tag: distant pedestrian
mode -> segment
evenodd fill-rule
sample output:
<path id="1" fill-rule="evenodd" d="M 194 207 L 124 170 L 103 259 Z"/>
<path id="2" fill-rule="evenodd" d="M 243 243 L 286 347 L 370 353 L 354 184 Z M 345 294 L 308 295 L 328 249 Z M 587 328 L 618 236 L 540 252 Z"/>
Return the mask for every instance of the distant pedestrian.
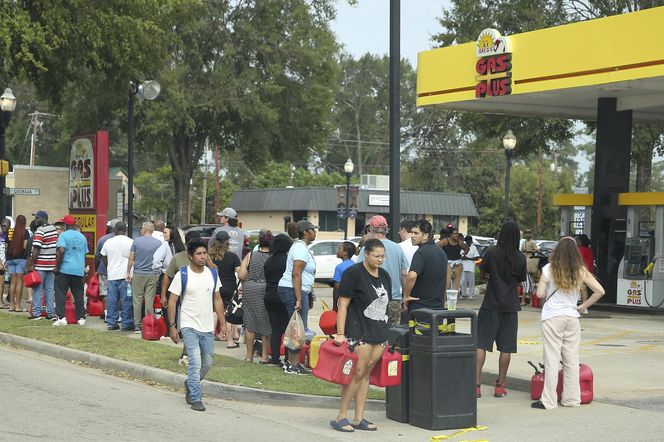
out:
<path id="1" fill-rule="evenodd" d="M 107 311 L 105 318 L 107 330 L 112 331 L 120 329 L 124 331 L 134 331 L 133 299 L 127 293 L 128 284 L 127 280 L 128 262 L 131 251 L 133 240 L 127 236 L 127 225 L 121 221 L 117 221 L 114 227 L 114 236 L 106 240 L 100 252 L 107 271 L 108 282 Z M 121 325 L 118 324 L 120 310 L 122 318 Z"/>
<path id="2" fill-rule="evenodd" d="M 154 229 L 153 223 L 149 222 L 144 222 L 141 229 L 141 236 L 135 239 L 132 245 L 130 254 L 127 265 L 127 280 L 131 285 L 133 300 L 133 307 L 134 329 L 135 333 L 140 333 L 142 329 L 141 322 L 142 318 L 141 314 L 143 303 L 146 316 L 154 313 L 154 297 L 156 293 L 156 285 L 158 281 L 160 272 L 153 270 L 153 261 L 156 250 L 161 246 L 162 242 L 152 236 Z"/>
<path id="3" fill-rule="evenodd" d="M 413 245 L 411 235 L 412 229 L 415 224 L 415 221 L 409 220 L 405 220 L 400 223 L 400 230 L 399 232 L 401 241 L 399 244 L 402 248 L 406 257 L 409 267 L 410 265 L 414 254 L 417 250 L 417 246 Z"/>
<path id="4" fill-rule="evenodd" d="M 55 276 L 55 298 L 56 304 L 55 308 L 58 319 L 52 325 L 57 326 L 67 325 L 65 314 L 65 304 L 67 292 L 71 290 L 76 311 L 76 319 L 79 326 L 85 326 L 86 311 L 84 297 L 85 256 L 89 252 L 86 237 L 76 229 L 76 218 L 71 215 L 66 215 L 62 221 L 65 226 L 65 231 L 58 236 L 57 245 L 56 260 L 53 272 Z"/>
<path id="5" fill-rule="evenodd" d="M 57 249 L 58 233 L 54 226 L 48 223 L 48 213 L 42 210 L 38 210 L 34 215 L 37 222 L 41 224 L 33 237 L 32 250 L 31 256 L 26 265 L 26 272 L 38 271 L 42 281 L 42 283 L 33 289 L 32 306 L 32 313 L 28 319 L 41 320 L 42 302 L 45 298 L 46 311 L 48 320 L 56 320 L 55 309 L 54 276 L 53 270 L 55 266 Z"/>
<path id="6" fill-rule="evenodd" d="M 224 308 L 219 291 L 221 283 L 217 275 L 206 266 L 208 259 L 206 245 L 198 238 L 187 243 L 187 250 L 191 263 L 176 273 L 169 288 L 170 295 L 168 307 L 171 340 L 176 344 L 180 342 L 180 334 L 189 358 L 188 375 L 185 384 L 185 399 L 194 411 L 206 411 L 202 401 L 201 383 L 213 363 L 214 351 L 214 335 L 215 323 L 214 312 L 224 326 Z M 178 297 L 181 301 L 177 324 L 175 323 L 176 315 L 176 308 Z M 183 290 L 183 279 L 187 281 Z M 186 271 L 186 276 L 182 276 L 182 271 Z"/>
<path id="7" fill-rule="evenodd" d="M 457 229 L 453 225 L 449 225 L 446 229 L 441 232 L 441 239 L 436 244 L 443 249 L 447 257 L 448 265 L 448 269 L 446 283 L 446 288 L 452 288 L 459 291 L 462 272 L 463 270 L 461 257 L 463 253 L 468 251 L 468 247 Z"/>
<path id="8" fill-rule="evenodd" d="M 223 225 L 214 230 L 208 243 L 208 248 L 212 247 L 216 234 L 221 231 L 227 232 L 229 237 L 229 250 L 236 255 L 240 261 L 242 260 L 245 240 L 248 237 L 247 233 L 236 225 L 237 221 L 237 212 L 232 208 L 228 207 L 217 213 L 220 218 L 220 223 Z"/>
<path id="9" fill-rule="evenodd" d="M 480 382 L 482 369 L 485 361 L 487 351 L 492 352 L 494 343 L 500 353 L 498 378 L 495 384 L 494 397 L 502 397 L 507 394 L 505 381 L 512 354 L 517 352 L 518 311 L 520 310 L 517 286 L 526 279 L 526 258 L 519 250 L 520 235 L 518 225 L 512 221 L 508 221 L 502 227 L 499 234 L 497 247 L 491 247 L 484 253 L 480 267 L 481 273 L 484 280 L 488 276 L 488 282 L 482 305 L 478 314 L 477 341 L 477 382 L 476 389 L 477 397 L 481 396 Z"/>
<path id="10" fill-rule="evenodd" d="M 435 244 L 433 236 L 433 227 L 429 221 L 421 218 L 412 229 L 412 243 L 419 247 L 414 255 L 403 289 L 402 309 L 410 311 L 421 308 L 433 308 L 442 309 L 445 302 L 445 297 L 447 269 L 447 258 L 442 249 Z"/>
<path id="11" fill-rule="evenodd" d="M 338 289 L 342 276 L 346 269 L 356 263 L 351 259 L 355 256 L 356 248 L 355 244 L 349 241 L 345 241 L 338 246 L 336 258 L 342 259 L 342 262 L 336 265 L 332 280 L 333 286 L 333 310 L 338 312 L 338 296 L 339 298 Z"/>
<path id="12" fill-rule="evenodd" d="M 390 302 L 388 308 L 389 326 L 392 327 L 399 324 L 401 319 L 402 283 L 405 279 L 406 275 L 409 270 L 409 265 L 402 248 L 396 243 L 390 240 L 386 236 L 389 231 L 387 220 L 381 215 L 375 215 L 369 219 L 368 226 L 369 237 L 379 239 L 385 250 L 386 256 L 381 266 L 389 275 L 391 279 L 391 285 Z M 362 262 L 365 255 L 365 250 L 363 249 L 358 256 L 357 262 Z"/>
<path id="13" fill-rule="evenodd" d="M 561 404 L 566 407 L 576 407 L 580 405 L 581 397 L 579 379 L 579 349 L 581 334 L 579 319 L 579 312 L 591 306 L 605 294 L 604 290 L 585 266 L 575 240 L 570 237 L 565 237 L 560 240 L 547 265 L 543 268 L 536 295 L 545 300 L 542 308 L 541 319 L 544 352 L 545 378 L 541 400 L 532 403 L 531 408 L 554 409 L 558 404 L 557 392 L 559 363 L 562 359 L 563 373 L 563 386 Z M 591 297 L 577 307 L 577 301 L 583 283 L 593 292 Z"/>
<path id="14" fill-rule="evenodd" d="M 474 246 L 472 236 L 467 235 L 464 240 L 469 249 L 462 254 L 462 266 L 463 270 L 460 287 L 460 298 L 474 299 L 475 283 L 475 272 L 476 266 L 475 261 L 479 258 L 479 254 L 475 245 Z"/>

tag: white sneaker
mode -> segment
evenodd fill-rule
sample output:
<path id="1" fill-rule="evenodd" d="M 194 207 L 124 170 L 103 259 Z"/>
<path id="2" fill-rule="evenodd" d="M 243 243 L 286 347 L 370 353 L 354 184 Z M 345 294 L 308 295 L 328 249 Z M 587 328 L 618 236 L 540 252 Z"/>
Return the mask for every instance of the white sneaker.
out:
<path id="1" fill-rule="evenodd" d="M 52 326 L 66 326 L 67 324 L 66 318 L 60 318 L 53 322 Z"/>
<path id="2" fill-rule="evenodd" d="M 83 326 L 84 326 L 86 322 L 85 318 L 82 318 L 77 321 L 77 324 L 82 327 Z"/>

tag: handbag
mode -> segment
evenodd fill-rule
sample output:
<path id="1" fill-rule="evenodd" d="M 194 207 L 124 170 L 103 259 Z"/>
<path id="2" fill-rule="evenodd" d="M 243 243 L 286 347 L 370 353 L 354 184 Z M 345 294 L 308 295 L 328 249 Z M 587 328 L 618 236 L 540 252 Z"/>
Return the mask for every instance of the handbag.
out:
<path id="1" fill-rule="evenodd" d="M 243 313 L 242 300 L 238 298 L 238 292 L 239 282 L 236 286 L 235 292 L 231 301 L 229 305 L 226 306 L 225 315 L 226 322 L 236 325 L 241 325 L 243 322 Z"/>

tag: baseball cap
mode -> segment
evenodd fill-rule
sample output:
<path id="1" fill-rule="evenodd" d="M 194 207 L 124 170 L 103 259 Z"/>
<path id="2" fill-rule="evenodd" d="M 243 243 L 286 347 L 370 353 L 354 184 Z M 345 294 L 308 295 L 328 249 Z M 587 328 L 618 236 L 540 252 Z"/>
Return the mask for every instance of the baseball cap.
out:
<path id="1" fill-rule="evenodd" d="M 41 218 L 48 219 L 48 215 L 46 211 L 40 210 L 33 214 L 36 218 Z"/>
<path id="2" fill-rule="evenodd" d="M 58 222 L 61 222 L 65 224 L 66 225 L 72 225 L 76 224 L 76 220 L 74 216 L 70 215 L 66 215 L 66 216 L 58 220 Z"/>
<path id="3" fill-rule="evenodd" d="M 236 219 L 237 217 L 237 213 L 233 208 L 227 207 L 222 210 L 222 211 L 217 213 L 218 216 L 223 216 L 232 219 Z"/>
<path id="4" fill-rule="evenodd" d="M 388 224 L 386 218 L 381 215 L 376 215 L 372 217 L 368 221 L 367 225 L 368 225 L 375 229 L 383 229 L 388 227 Z"/>
<path id="5" fill-rule="evenodd" d="M 118 218 L 114 218 L 109 220 L 108 221 L 106 225 L 108 226 L 106 227 L 115 227 L 116 223 L 122 220 Z"/>
<path id="6" fill-rule="evenodd" d="M 308 220 L 304 219 L 297 222 L 298 231 L 303 232 L 310 229 L 317 229 L 320 227 L 315 225 Z"/>
<path id="7" fill-rule="evenodd" d="M 228 233 L 229 232 L 224 231 L 218 231 L 213 239 L 218 242 L 223 242 L 231 239 Z"/>

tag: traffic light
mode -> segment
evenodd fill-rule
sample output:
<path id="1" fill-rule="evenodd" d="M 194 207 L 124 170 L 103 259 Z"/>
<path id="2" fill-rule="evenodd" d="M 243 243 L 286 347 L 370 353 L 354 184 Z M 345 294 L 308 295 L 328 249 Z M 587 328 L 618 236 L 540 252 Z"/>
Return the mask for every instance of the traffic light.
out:
<path id="1" fill-rule="evenodd" d="M 0 160 L 0 176 L 2 176 L 3 177 L 8 175 L 9 171 L 9 162 L 6 160 Z"/>

